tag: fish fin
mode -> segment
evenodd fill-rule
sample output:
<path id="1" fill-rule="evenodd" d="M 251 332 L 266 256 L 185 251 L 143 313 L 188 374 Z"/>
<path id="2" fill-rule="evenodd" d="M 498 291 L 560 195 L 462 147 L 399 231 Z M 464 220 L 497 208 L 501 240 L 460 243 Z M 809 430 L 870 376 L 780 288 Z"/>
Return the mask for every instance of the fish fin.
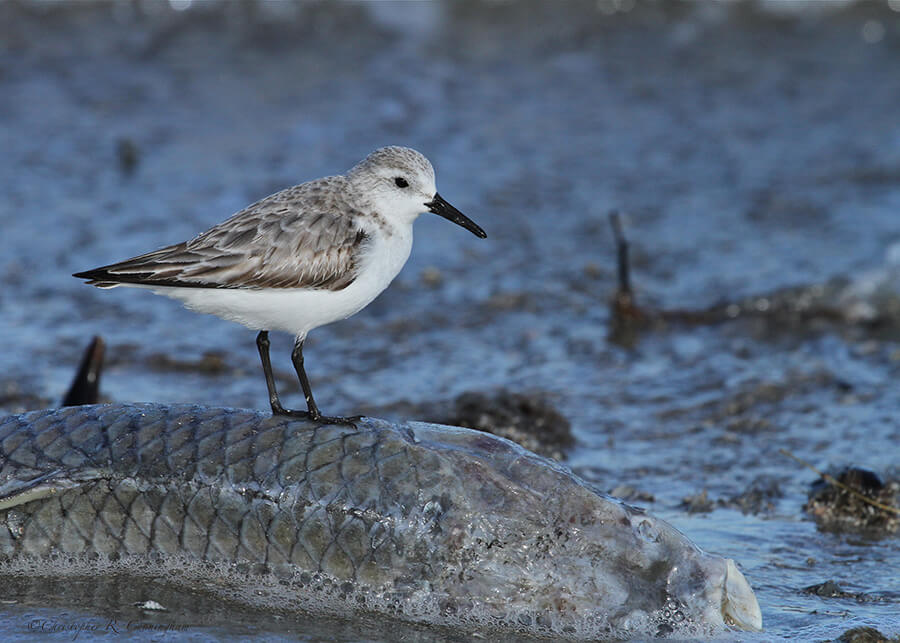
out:
<path id="1" fill-rule="evenodd" d="M 66 470 L 59 469 L 25 480 L 12 479 L 0 485 L 0 512 L 32 501 L 46 498 L 63 490 L 78 486 L 78 482 L 61 476 Z"/>

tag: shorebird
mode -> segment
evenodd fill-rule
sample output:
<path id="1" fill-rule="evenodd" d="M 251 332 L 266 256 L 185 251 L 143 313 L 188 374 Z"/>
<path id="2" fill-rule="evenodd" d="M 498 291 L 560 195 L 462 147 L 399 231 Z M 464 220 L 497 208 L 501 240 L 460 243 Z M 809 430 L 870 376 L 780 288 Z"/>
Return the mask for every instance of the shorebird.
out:
<path id="1" fill-rule="evenodd" d="M 251 205 L 190 240 L 109 265 L 73 274 L 102 289 L 123 286 L 139 287 L 180 300 L 190 309 L 219 316 L 258 331 L 257 344 L 273 414 L 307 417 L 318 422 L 342 422 L 350 419 L 323 416 L 317 407 L 304 366 L 303 346 L 309 330 L 353 315 L 366 306 L 391 283 L 409 257 L 413 241 L 412 226 L 419 214 L 428 211 L 450 220 L 484 239 L 487 233 L 437 193 L 433 166 L 421 153 L 409 148 L 391 146 L 376 150 L 343 175 L 322 178 L 282 190 Z M 271 367 L 268 332 L 273 330 L 287 331 L 296 337 L 291 357 L 307 403 L 307 411 L 286 410 L 280 402 Z"/>

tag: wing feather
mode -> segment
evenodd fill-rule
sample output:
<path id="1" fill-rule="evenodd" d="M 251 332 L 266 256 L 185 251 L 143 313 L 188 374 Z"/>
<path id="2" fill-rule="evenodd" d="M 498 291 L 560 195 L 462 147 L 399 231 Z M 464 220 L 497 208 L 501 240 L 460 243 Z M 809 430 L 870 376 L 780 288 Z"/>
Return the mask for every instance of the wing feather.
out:
<path id="1" fill-rule="evenodd" d="M 247 207 L 227 220 L 189 241 L 170 246 L 117 263 L 75 274 L 102 288 L 123 284 L 217 288 L 306 288 L 340 290 L 350 285 L 358 274 L 361 258 L 370 240 L 357 224 L 361 213 L 350 205 L 345 197 L 346 180 L 342 177 L 330 177 L 283 190 Z"/>

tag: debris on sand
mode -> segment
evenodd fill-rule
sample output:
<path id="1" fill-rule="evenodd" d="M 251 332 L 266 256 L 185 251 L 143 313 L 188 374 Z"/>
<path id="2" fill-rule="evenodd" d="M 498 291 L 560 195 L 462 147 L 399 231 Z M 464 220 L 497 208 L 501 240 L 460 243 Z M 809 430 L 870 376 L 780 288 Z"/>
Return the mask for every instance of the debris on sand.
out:
<path id="1" fill-rule="evenodd" d="M 900 640 L 896 637 L 889 639 L 877 629 L 870 627 L 858 627 L 844 631 L 837 640 L 838 643 L 889 643 L 889 641 L 895 642 Z"/>
<path id="2" fill-rule="evenodd" d="M 476 391 L 463 392 L 454 399 L 449 399 L 415 402 L 404 400 L 385 406 L 364 406 L 358 410 L 364 415 L 397 418 L 416 418 L 426 422 L 471 428 L 507 438 L 535 453 L 561 461 L 566 458 L 566 451 L 575 444 L 569 420 L 550 403 L 550 393 L 538 391 L 523 393 L 501 389 L 488 392 Z"/>
<path id="3" fill-rule="evenodd" d="M 713 511 L 715 504 L 713 500 L 708 497 L 707 490 L 704 489 L 702 492 L 689 496 L 683 498 L 679 508 L 684 509 L 690 514 L 701 513 L 708 513 Z"/>
<path id="4" fill-rule="evenodd" d="M 804 510 L 813 517 L 819 528 L 828 531 L 863 531 L 884 534 L 896 533 L 900 524 L 900 507 L 898 503 L 900 480 L 890 480 L 884 483 L 875 472 L 856 467 L 848 467 L 838 473 L 826 476 L 812 484 Z"/>
<path id="5" fill-rule="evenodd" d="M 780 480 L 768 475 L 760 475 L 754 479 L 742 493 L 733 496 L 726 500 L 719 500 L 720 505 L 738 509 L 744 514 L 754 514 L 773 512 L 775 507 L 774 501 L 784 496 Z"/>
<path id="6" fill-rule="evenodd" d="M 893 598 L 888 598 L 879 595 L 862 592 L 853 592 L 844 590 L 838 583 L 833 580 L 828 580 L 824 582 L 803 588 L 804 593 L 813 595 L 824 598 L 850 599 L 860 603 L 874 603 L 883 602 L 886 600 L 893 602 Z"/>
<path id="7" fill-rule="evenodd" d="M 501 390 L 491 395 L 479 392 L 466 392 L 457 397 L 448 413 L 436 420 L 441 423 L 481 430 L 509 439 L 536 453 L 560 460 L 565 458 L 565 450 L 574 445 L 570 422 L 540 395 L 529 395 Z"/>
<path id="8" fill-rule="evenodd" d="M 806 587 L 803 590 L 804 593 L 815 595 L 824 598 L 856 598 L 856 595 L 845 591 L 833 580 L 829 580 L 824 582 Z"/>
<path id="9" fill-rule="evenodd" d="M 618 286 L 615 294 L 610 303 L 610 328 L 608 334 L 608 341 L 630 349 L 635 346 L 641 333 L 654 325 L 655 321 L 655 315 L 642 309 L 636 304 L 630 280 L 629 243 L 623 232 L 620 213 L 614 210 L 609 215 L 609 219 L 613 232 L 616 247 Z"/>
<path id="10" fill-rule="evenodd" d="M 94 336 L 86 349 L 79 367 L 67 393 L 62 402 L 62 406 L 74 406 L 90 404 L 95 404 L 99 401 L 100 395 L 99 391 L 105 351 L 105 344 L 101 336 Z"/>
<path id="11" fill-rule="evenodd" d="M 211 376 L 224 375 L 233 370 L 228 364 L 224 352 L 213 350 L 206 350 L 200 358 L 194 360 L 174 358 L 166 354 L 158 352 L 147 356 L 147 366 L 155 371 L 166 372 L 188 372 Z"/>

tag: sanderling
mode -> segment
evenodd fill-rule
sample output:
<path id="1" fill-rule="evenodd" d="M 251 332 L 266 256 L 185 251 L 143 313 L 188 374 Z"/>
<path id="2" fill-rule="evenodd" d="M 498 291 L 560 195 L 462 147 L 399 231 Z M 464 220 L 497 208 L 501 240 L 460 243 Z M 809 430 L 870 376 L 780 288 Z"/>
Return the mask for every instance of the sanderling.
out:
<path id="1" fill-rule="evenodd" d="M 423 155 L 412 149 L 394 146 L 377 149 L 344 175 L 322 178 L 282 190 L 249 206 L 191 240 L 144 254 L 121 262 L 73 274 L 102 289 L 120 286 L 142 287 L 179 300 L 189 309 L 222 317 L 259 331 L 257 341 L 273 414 L 303 416 L 319 421 L 346 421 L 320 415 L 304 368 L 302 348 L 309 330 L 351 316 L 366 306 L 389 285 L 408 259 L 413 241 L 412 226 L 419 214 L 427 210 L 460 225 L 483 239 L 487 233 L 437 194 L 433 166 Z M 268 331 L 286 331 L 296 335 L 292 358 L 307 404 L 308 412 L 287 410 L 280 404 L 270 364 Z"/>

